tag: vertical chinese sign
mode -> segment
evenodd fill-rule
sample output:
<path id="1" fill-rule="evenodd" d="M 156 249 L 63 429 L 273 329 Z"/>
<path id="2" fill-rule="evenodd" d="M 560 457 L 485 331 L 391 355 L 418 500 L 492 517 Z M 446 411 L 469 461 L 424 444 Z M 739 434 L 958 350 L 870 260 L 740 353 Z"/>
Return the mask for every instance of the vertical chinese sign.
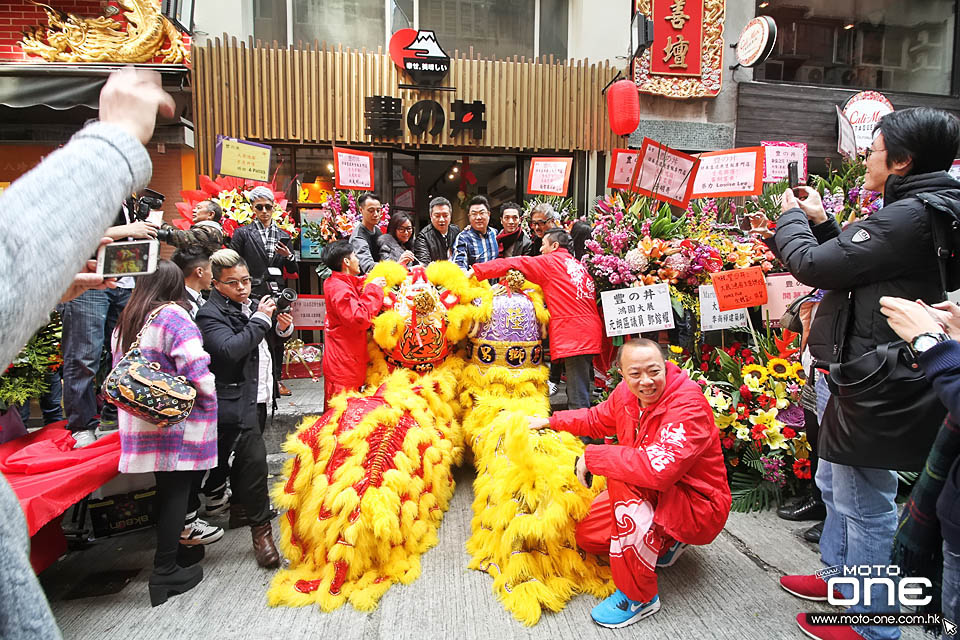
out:
<path id="1" fill-rule="evenodd" d="M 654 25 L 654 41 L 651 47 L 634 60 L 634 80 L 641 92 L 681 99 L 708 97 L 714 97 L 720 92 L 723 69 L 723 24 L 725 17 L 725 0 L 635 0 L 635 12 L 650 16 Z"/>

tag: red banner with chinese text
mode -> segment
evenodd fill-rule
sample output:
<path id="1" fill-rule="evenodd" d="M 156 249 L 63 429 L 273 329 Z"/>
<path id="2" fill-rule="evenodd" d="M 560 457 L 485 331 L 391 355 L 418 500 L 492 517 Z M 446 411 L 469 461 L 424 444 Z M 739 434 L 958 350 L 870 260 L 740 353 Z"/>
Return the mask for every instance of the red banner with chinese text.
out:
<path id="1" fill-rule="evenodd" d="M 650 74 L 684 76 L 700 76 L 703 38 L 703 0 L 651 0 L 653 7 L 654 41 L 652 48 Z"/>

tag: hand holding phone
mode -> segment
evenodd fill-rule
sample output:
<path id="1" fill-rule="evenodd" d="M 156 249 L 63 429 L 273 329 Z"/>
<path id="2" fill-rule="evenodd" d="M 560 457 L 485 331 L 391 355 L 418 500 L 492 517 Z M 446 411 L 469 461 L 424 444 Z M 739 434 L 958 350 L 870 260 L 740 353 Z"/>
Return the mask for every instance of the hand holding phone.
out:
<path id="1" fill-rule="evenodd" d="M 118 242 L 102 245 L 97 254 L 97 260 L 96 273 L 105 278 L 145 275 L 152 273 L 156 270 L 159 251 L 159 242 L 155 240 L 138 240 L 136 241 Z"/>

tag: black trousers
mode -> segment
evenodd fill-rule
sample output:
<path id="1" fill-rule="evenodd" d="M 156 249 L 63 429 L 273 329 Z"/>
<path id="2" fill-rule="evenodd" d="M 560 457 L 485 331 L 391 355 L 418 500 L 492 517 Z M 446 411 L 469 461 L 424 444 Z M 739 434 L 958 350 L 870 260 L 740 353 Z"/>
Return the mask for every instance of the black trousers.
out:
<path id="1" fill-rule="evenodd" d="M 809 458 L 811 465 L 811 477 L 815 479 L 818 466 L 818 448 L 817 443 L 819 432 L 819 425 L 816 413 L 812 411 L 804 409 L 805 430 L 808 442 L 811 446 L 811 450 Z M 815 481 L 812 481 L 812 496 L 818 500 L 822 500 L 822 495 L 820 490 Z"/>
<path id="2" fill-rule="evenodd" d="M 262 434 L 257 428 L 240 428 L 236 425 L 219 425 L 218 444 L 219 465 L 226 465 L 232 451 L 234 455 L 233 465 L 228 469 L 232 491 L 231 504 L 242 506 L 253 525 L 262 524 L 270 520 L 270 507 L 268 495 L 266 449 Z"/>
<path id="3" fill-rule="evenodd" d="M 154 565 L 157 572 L 166 574 L 171 573 L 176 569 L 176 555 L 187 509 L 187 505 L 192 486 L 196 480 L 202 476 L 203 471 L 171 471 L 167 472 L 155 472 L 157 490 L 154 507 L 154 514 L 156 521 L 156 534 L 157 542 Z"/>

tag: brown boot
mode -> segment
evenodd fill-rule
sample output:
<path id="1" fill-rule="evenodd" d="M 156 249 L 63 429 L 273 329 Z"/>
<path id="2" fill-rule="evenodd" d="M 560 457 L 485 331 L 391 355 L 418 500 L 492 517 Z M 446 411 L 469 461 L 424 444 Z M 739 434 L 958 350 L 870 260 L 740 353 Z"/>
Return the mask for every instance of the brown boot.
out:
<path id="1" fill-rule="evenodd" d="M 259 566 L 266 568 L 277 568 L 280 564 L 280 557 L 272 536 L 272 529 L 271 524 L 269 521 L 260 525 L 251 526 L 253 545 L 256 559 Z"/>
<path id="2" fill-rule="evenodd" d="M 240 528 L 251 525 L 244 505 L 231 503 L 229 509 L 229 519 L 228 528 L 233 529 Z"/>

